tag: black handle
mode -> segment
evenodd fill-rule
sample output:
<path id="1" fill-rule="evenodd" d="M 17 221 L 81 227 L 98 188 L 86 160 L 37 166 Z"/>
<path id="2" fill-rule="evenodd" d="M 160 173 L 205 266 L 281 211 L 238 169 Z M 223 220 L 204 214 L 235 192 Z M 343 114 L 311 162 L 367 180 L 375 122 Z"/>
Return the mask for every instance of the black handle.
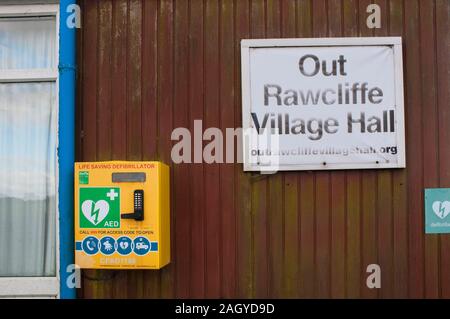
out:
<path id="1" fill-rule="evenodd" d="M 124 219 L 133 219 L 137 221 L 141 221 L 144 220 L 144 191 L 142 190 L 135 190 L 134 193 L 134 213 L 129 213 L 121 214 L 121 218 Z"/>

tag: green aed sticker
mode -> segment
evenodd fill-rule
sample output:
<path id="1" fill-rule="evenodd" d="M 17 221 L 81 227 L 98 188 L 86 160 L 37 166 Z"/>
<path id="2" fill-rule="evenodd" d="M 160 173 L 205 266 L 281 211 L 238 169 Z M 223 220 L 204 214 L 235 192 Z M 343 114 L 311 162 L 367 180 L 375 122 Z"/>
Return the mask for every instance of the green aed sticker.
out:
<path id="1" fill-rule="evenodd" d="M 89 184 L 89 172 L 85 171 L 80 171 L 79 174 L 79 184 Z"/>
<path id="2" fill-rule="evenodd" d="M 80 228 L 120 228 L 120 188 L 109 187 L 105 188 L 99 187 L 83 187 L 79 189 L 79 212 Z"/>

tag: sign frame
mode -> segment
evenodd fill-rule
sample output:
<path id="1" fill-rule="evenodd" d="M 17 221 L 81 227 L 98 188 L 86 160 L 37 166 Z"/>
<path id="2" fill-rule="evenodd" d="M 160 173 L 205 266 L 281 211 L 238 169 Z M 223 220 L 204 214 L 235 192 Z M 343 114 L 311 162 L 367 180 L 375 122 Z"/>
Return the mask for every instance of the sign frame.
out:
<path id="1" fill-rule="evenodd" d="M 264 166 L 250 163 L 249 156 L 252 134 L 245 134 L 252 128 L 250 112 L 251 112 L 251 90 L 250 55 L 251 49 L 258 48 L 276 48 L 299 47 L 331 47 L 354 46 L 362 47 L 373 46 L 389 46 L 393 48 L 394 64 L 395 97 L 397 125 L 397 143 L 402 146 L 397 153 L 397 163 L 328 163 L 306 164 L 280 164 L 276 166 L 276 171 L 327 170 L 354 169 L 371 169 L 406 168 L 405 120 L 404 111 L 403 57 L 401 37 L 348 37 L 346 38 L 296 38 L 274 39 L 245 39 L 241 40 L 241 58 L 242 124 L 243 132 L 242 136 L 243 158 L 244 171 L 265 171 L 274 172 L 274 166 L 266 168 Z"/>

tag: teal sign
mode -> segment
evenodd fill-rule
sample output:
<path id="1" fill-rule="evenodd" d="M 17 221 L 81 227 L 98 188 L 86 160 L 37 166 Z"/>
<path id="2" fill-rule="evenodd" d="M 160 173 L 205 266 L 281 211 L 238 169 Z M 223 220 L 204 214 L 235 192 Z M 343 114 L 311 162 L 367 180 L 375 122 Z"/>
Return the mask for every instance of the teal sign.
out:
<path id="1" fill-rule="evenodd" d="M 425 189 L 425 233 L 450 233 L 450 188 L 437 188 L 433 189 Z"/>

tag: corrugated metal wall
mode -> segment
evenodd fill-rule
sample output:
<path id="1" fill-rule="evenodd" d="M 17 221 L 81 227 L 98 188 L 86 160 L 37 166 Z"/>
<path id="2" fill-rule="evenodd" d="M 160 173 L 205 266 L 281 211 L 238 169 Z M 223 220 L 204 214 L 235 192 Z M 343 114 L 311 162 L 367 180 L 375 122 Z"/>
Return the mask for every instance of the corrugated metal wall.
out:
<path id="1" fill-rule="evenodd" d="M 79 33 L 79 82 L 77 159 L 89 161 L 114 159 L 171 161 L 171 131 L 178 126 L 193 128 L 193 119 L 204 119 L 204 127 L 241 127 L 240 56 L 239 42 L 244 38 L 368 36 L 402 36 L 404 41 L 405 97 L 407 141 L 407 169 L 360 171 L 293 172 L 265 176 L 242 172 L 242 165 L 171 164 L 172 184 L 172 207 L 173 263 L 160 271 L 84 271 L 80 297 L 355 297 L 360 298 L 415 297 L 450 297 L 450 235 L 424 235 L 423 187 L 450 187 L 450 9 L 450 0 L 297 0 L 176 0 L 147 1 L 141 0 L 82 0 L 83 27 Z M 369 30 L 366 26 L 366 6 L 374 1 L 382 8 L 382 29 Z M 382 289 L 369 290 L 366 286 L 366 266 L 373 263 L 380 264 L 382 272 Z"/>

